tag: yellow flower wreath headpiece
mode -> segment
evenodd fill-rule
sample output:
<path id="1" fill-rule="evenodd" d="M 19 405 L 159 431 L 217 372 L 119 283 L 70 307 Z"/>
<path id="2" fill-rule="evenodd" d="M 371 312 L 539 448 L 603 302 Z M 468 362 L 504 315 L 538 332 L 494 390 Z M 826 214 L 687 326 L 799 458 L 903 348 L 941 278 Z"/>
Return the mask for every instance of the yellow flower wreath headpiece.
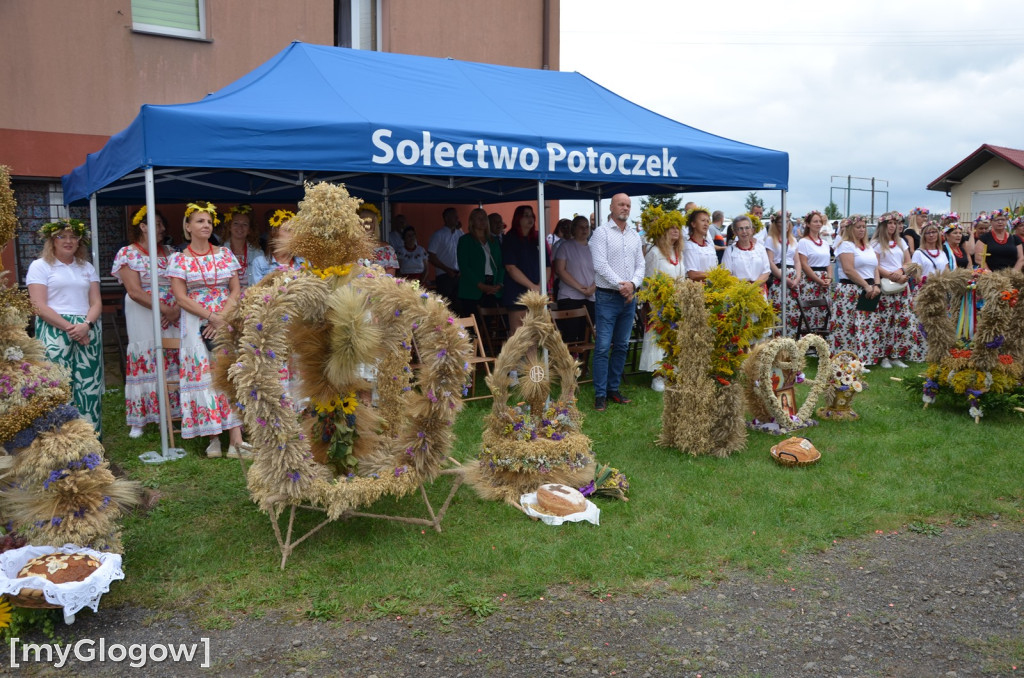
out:
<path id="1" fill-rule="evenodd" d="M 684 222 L 687 227 L 691 225 L 693 217 L 696 213 L 702 212 L 708 215 L 710 220 L 712 213 L 709 208 L 702 206 L 695 206 L 687 211 L 684 218 Z"/>
<path id="2" fill-rule="evenodd" d="M 239 204 L 228 209 L 225 214 L 225 217 L 229 222 L 234 214 L 250 214 L 252 211 L 252 205 L 248 204 Z"/>
<path id="3" fill-rule="evenodd" d="M 278 228 L 284 223 L 296 217 L 295 213 L 289 210 L 277 209 L 274 213 L 268 220 L 269 227 Z"/>
<path id="4" fill-rule="evenodd" d="M 144 220 L 147 214 L 147 206 L 143 205 L 135 214 L 132 220 L 132 225 L 137 226 Z"/>
<path id="5" fill-rule="evenodd" d="M 749 218 L 753 227 L 753 232 L 756 233 L 760 232 L 764 227 L 763 221 L 757 216 L 748 212 L 745 216 Z"/>
<path id="6" fill-rule="evenodd" d="M 194 202 L 188 202 L 184 217 L 187 220 L 192 213 L 199 211 L 208 213 L 212 217 L 214 226 L 218 226 L 221 223 L 216 210 L 216 206 L 208 201 L 199 201 L 198 203 Z"/>
<path id="7" fill-rule="evenodd" d="M 641 224 L 648 241 L 654 244 L 672 227 L 683 229 L 685 218 L 678 210 L 671 210 L 667 212 L 660 206 L 650 206 L 643 211 L 641 218 Z"/>
<path id="8" fill-rule="evenodd" d="M 68 218 L 64 218 L 56 221 L 44 224 L 37 233 L 44 239 L 48 239 L 65 230 L 70 230 L 85 243 L 89 244 L 89 233 L 83 221 L 78 219 Z"/>
<path id="9" fill-rule="evenodd" d="M 377 218 L 378 222 L 381 221 L 382 217 L 380 210 L 372 203 L 368 202 L 363 202 L 358 208 L 357 212 L 362 211 L 369 211 L 375 214 Z"/>

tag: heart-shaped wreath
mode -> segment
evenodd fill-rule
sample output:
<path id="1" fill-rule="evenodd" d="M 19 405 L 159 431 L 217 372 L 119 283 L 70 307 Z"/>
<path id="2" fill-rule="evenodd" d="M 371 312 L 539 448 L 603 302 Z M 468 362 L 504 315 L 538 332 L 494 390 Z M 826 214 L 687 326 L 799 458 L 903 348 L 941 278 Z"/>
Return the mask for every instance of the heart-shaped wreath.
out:
<path id="1" fill-rule="evenodd" d="M 811 417 L 818 399 L 829 389 L 829 378 L 832 373 L 831 359 L 827 342 L 821 336 L 810 334 L 797 341 L 786 337 L 776 338 L 757 346 L 744 367 L 747 372 L 747 388 L 748 406 L 754 416 L 754 427 L 782 433 L 816 424 Z M 817 373 L 806 398 L 795 414 L 791 414 L 783 405 L 773 383 L 773 375 L 777 369 L 785 375 L 803 372 L 806 365 L 806 352 L 813 347 L 818 355 Z"/>

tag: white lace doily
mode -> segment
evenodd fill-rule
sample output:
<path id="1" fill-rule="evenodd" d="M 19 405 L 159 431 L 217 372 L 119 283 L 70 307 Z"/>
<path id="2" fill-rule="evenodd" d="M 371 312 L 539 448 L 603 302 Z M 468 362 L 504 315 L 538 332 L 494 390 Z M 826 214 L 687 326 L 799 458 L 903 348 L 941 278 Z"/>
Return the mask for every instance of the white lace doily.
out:
<path id="1" fill-rule="evenodd" d="M 520 504 L 527 515 L 537 518 L 549 525 L 560 525 L 566 522 L 589 522 L 595 525 L 599 525 L 600 509 L 592 502 L 587 499 L 585 510 L 564 516 L 551 515 L 534 509 L 537 505 L 536 492 L 521 495 Z"/>
<path id="2" fill-rule="evenodd" d="M 75 614 L 85 606 L 96 612 L 102 595 L 108 592 L 112 581 L 124 579 L 124 574 L 121 568 L 121 554 L 104 553 L 70 544 L 60 548 L 49 546 L 27 546 L 0 554 L 0 594 L 16 595 L 24 588 L 42 590 L 46 602 L 62 606 L 65 622 L 69 624 L 73 623 Z M 89 555 L 99 561 L 102 565 L 83 581 L 56 584 L 40 576 L 18 578 L 18 573 L 30 559 L 52 553 Z"/>

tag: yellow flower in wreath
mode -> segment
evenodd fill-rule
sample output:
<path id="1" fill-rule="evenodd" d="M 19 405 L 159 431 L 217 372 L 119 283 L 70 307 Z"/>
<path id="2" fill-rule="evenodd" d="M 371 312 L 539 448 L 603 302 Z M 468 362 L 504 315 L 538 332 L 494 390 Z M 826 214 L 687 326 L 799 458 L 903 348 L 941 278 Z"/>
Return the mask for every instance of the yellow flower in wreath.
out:
<path id="1" fill-rule="evenodd" d="M 11 606 L 5 597 L 0 600 L 0 630 L 9 627 L 12 619 L 12 610 Z"/>

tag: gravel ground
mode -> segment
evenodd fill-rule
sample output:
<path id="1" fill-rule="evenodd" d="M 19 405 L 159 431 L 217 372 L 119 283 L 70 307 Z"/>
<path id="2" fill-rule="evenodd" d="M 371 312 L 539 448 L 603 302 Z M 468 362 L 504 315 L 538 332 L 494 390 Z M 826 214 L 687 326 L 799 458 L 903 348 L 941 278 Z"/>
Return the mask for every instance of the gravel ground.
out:
<path id="1" fill-rule="evenodd" d="M 70 670 L 29 663 L 14 670 L 7 661 L 0 674 L 20 675 L 331 676 L 446 678 L 489 676 L 704 676 L 889 676 L 908 677 L 1011 676 L 1024 672 L 1024 634 L 1020 596 L 1024 580 L 1024 526 L 1004 524 L 997 519 L 963 528 L 947 527 L 938 536 L 900 532 L 841 542 L 827 552 L 799 558 L 787 579 L 752 577 L 743 573 L 680 594 L 665 590 L 641 597 L 613 595 L 601 598 L 556 590 L 538 600 L 500 602 L 498 612 L 482 620 L 429 613 L 356 622 L 295 621 L 270 614 L 260 619 L 239 618 L 229 630 L 202 630 L 186 617 L 128 607 L 83 614 L 72 628 L 78 639 L 105 639 L 106 645 L 141 643 L 193 643 L 208 636 L 211 667 L 151 662 L 140 668 L 108 662 L 70 662 Z"/>

